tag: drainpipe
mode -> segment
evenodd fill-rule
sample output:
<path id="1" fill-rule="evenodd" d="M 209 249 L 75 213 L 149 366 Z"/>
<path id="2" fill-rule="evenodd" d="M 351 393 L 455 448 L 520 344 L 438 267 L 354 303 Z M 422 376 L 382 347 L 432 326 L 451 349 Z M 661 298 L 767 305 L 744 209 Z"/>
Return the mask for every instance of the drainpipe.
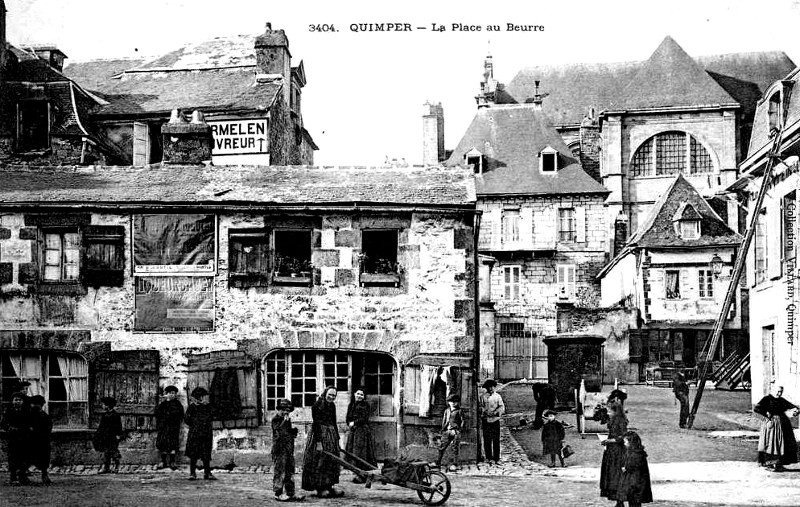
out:
<path id="1" fill-rule="evenodd" d="M 482 214 L 481 210 L 476 210 L 474 216 L 473 241 L 473 249 L 474 309 L 474 362 L 475 366 L 474 383 L 475 402 L 474 411 L 476 426 L 476 464 L 480 462 L 481 454 L 481 433 L 479 411 L 479 396 L 478 385 L 480 377 L 480 338 L 481 334 L 480 317 L 480 272 L 478 246 L 480 229 Z"/>

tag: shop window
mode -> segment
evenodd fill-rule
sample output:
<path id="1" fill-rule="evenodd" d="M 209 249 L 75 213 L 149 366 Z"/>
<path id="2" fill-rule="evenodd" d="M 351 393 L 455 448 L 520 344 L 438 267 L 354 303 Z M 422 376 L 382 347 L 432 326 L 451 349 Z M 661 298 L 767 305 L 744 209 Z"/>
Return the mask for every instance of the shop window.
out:
<path id="1" fill-rule="evenodd" d="M 571 300 L 575 297 L 576 289 L 576 265 L 557 265 L 557 277 L 558 295 L 559 299 Z"/>
<path id="2" fill-rule="evenodd" d="M 17 138 L 17 150 L 22 152 L 42 150 L 49 148 L 50 144 L 50 114 L 48 101 L 38 100 L 27 101 L 19 102 L 17 106 L 18 115 Z"/>
<path id="3" fill-rule="evenodd" d="M 46 401 L 45 409 L 51 416 L 55 427 L 85 427 L 88 423 L 88 366 L 86 360 L 79 354 L 5 351 L 0 354 L 0 376 L 2 383 L 1 400 L 4 413 L 10 404 L 13 392 L 20 389 L 20 383 L 25 382 L 30 384 L 26 390 L 28 395 L 42 395 Z"/>
<path id="4" fill-rule="evenodd" d="M 274 234 L 274 269 L 273 280 L 276 285 L 310 285 L 312 281 L 311 246 L 311 230 L 287 230 L 275 229 Z"/>
<path id="5" fill-rule="evenodd" d="M 503 280 L 503 298 L 510 301 L 515 301 L 520 299 L 521 293 L 521 266 L 502 266 Z"/>
<path id="6" fill-rule="evenodd" d="M 575 215 L 575 208 L 561 208 L 558 210 L 559 216 L 558 228 L 559 240 L 561 242 L 573 243 L 577 241 L 577 229 Z"/>
<path id="7" fill-rule="evenodd" d="M 229 286 L 234 287 L 264 286 L 269 284 L 270 269 L 269 264 L 269 236 L 266 230 L 260 229 L 241 229 L 229 231 Z"/>
<path id="8" fill-rule="evenodd" d="M 398 262 L 398 232 L 395 228 L 387 230 L 362 230 L 362 252 L 360 256 L 360 282 L 362 286 L 376 286 L 381 285 L 398 287 L 400 280 L 400 266 Z"/>
<path id="9" fill-rule="evenodd" d="M 680 270 L 665 270 L 665 298 L 670 300 L 681 299 L 680 274 Z"/>
<path id="10" fill-rule="evenodd" d="M 699 298 L 714 298 L 713 277 L 713 272 L 709 269 L 698 269 L 698 276 Z"/>
<path id="11" fill-rule="evenodd" d="M 641 144 L 634 154 L 631 160 L 631 177 L 674 175 L 680 173 L 689 174 L 708 173 L 714 170 L 713 162 L 710 155 L 704 146 L 693 136 L 686 132 L 672 131 L 657 134 Z"/>

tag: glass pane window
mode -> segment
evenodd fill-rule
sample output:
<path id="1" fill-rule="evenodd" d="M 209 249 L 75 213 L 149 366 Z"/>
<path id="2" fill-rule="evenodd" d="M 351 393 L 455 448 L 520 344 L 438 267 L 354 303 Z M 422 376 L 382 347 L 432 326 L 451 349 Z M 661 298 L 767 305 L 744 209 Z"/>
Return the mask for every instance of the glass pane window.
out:
<path id="1" fill-rule="evenodd" d="M 265 383 L 267 395 L 267 410 L 275 410 L 277 400 L 282 399 L 286 397 L 286 354 L 281 351 L 268 356 L 266 361 L 265 376 Z"/>
<path id="2" fill-rule="evenodd" d="M 335 387 L 337 391 L 341 391 L 345 392 L 349 390 L 350 366 L 348 354 L 339 352 L 328 352 L 323 354 L 324 387 L 331 386 Z"/>
<path id="3" fill-rule="evenodd" d="M 308 351 L 298 351 L 287 353 L 280 350 L 269 355 L 265 360 L 265 370 L 264 383 L 266 394 L 266 405 L 269 410 L 274 410 L 278 399 L 289 398 L 296 408 L 311 407 L 326 386 L 332 386 L 341 392 L 349 392 L 351 388 L 352 370 L 352 356 L 346 352 L 330 351 L 326 352 Z"/>
<path id="4" fill-rule="evenodd" d="M 566 242 L 575 242 L 577 238 L 577 231 L 575 217 L 575 210 L 572 208 L 561 208 L 559 211 L 559 241 Z"/>
<path id="5" fill-rule="evenodd" d="M 520 297 L 521 266 L 503 266 L 503 297 L 507 300 L 518 300 Z"/>
<path id="6" fill-rule="evenodd" d="M 44 234 L 44 280 L 57 282 L 62 281 L 76 281 L 79 277 L 80 255 L 80 238 L 79 234 L 74 232 L 66 233 L 51 232 Z"/>
<path id="7" fill-rule="evenodd" d="M 711 155 L 702 143 L 689 133 L 677 131 L 669 131 L 660 133 L 643 142 L 636 151 L 631 159 L 630 173 L 632 177 L 675 175 L 679 173 L 690 174 L 708 173 L 715 171 Z"/>
<path id="8" fill-rule="evenodd" d="M 503 220 L 502 224 L 503 228 L 503 243 L 515 243 L 520 241 L 520 219 L 521 219 L 519 210 L 503 210 Z"/>
<path id="9" fill-rule="evenodd" d="M 681 299 L 680 282 L 680 271 L 676 270 L 665 270 L 665 295 L 666 299 Z"/>
<path id="10" fill-rule="evenodd" d="M 364 363 L 364 371 L 363 375 L 365 394 L 370 395 L 394 395 L 394 361 L 390 358 L 385 356 L 381 356 L 376 358 L 365 358 Z"/>
<path id="11" fill-rule="evenodd" d="M 699 297 L 702 298 L 713 298 L 714 294 L 713 289 L 713 275 L 711 270 L 705 269 L 698 270 L 698 275 Z"/>

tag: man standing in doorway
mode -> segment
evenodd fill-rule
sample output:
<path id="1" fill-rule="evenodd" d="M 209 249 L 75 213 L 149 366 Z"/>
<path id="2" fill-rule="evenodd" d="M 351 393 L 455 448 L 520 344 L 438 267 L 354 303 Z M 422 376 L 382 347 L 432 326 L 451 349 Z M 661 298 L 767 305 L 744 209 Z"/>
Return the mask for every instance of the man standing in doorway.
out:
<path id="1" fill-rule="evenodd" d="M 673 380 L 673 391 L 676 398 L 680 402 L 679 428 L 686 428 L 687 420 L 689 413 L 689 403 L 688 399 L 689 393 L 689 387 L 686 381 L 683 373 L 677 372 Z"/>
<path id="2" fill-rule="evenodd" d="M 492 379 L 488 379 L 483 383 L 483 387 L 487 392 L 481 396 L 480 404 L 481 420 L 483 430 L 484 448 L 485 457 L 487 464 L 497 464 L 500 458 L 500 417 L 505 414 L 505 409 L 503 401 L 500 395 L 494 391 L 497 385 L 496 381 Z"/>

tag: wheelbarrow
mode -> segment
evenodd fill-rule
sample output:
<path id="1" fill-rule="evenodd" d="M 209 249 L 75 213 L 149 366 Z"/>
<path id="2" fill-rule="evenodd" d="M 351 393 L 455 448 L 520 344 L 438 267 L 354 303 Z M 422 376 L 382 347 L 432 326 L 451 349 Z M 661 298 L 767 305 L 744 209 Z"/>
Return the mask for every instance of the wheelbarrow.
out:
<path id="1" fill-rule="evenodd" d="M 338 455 L 323 450 L 322 453 L 339 463 L 343 467 L 353 472 L 359 479 L 363 480 L 366 488 L 370 488 L 372 483 L 376 481 L 401 487 L 415 490 L 424 505 L 437 506 L 444 504 L 449 498 L 451 491 L 451 484 L 446 475 L 440 471 L 432 469 L 428 463 L 423 461 L 395 461 L 385 464 L 382 470 L 376 469 L 373 465 L 341 448 Z M 342 459 L 343 454 L 347 459 Z"/>

